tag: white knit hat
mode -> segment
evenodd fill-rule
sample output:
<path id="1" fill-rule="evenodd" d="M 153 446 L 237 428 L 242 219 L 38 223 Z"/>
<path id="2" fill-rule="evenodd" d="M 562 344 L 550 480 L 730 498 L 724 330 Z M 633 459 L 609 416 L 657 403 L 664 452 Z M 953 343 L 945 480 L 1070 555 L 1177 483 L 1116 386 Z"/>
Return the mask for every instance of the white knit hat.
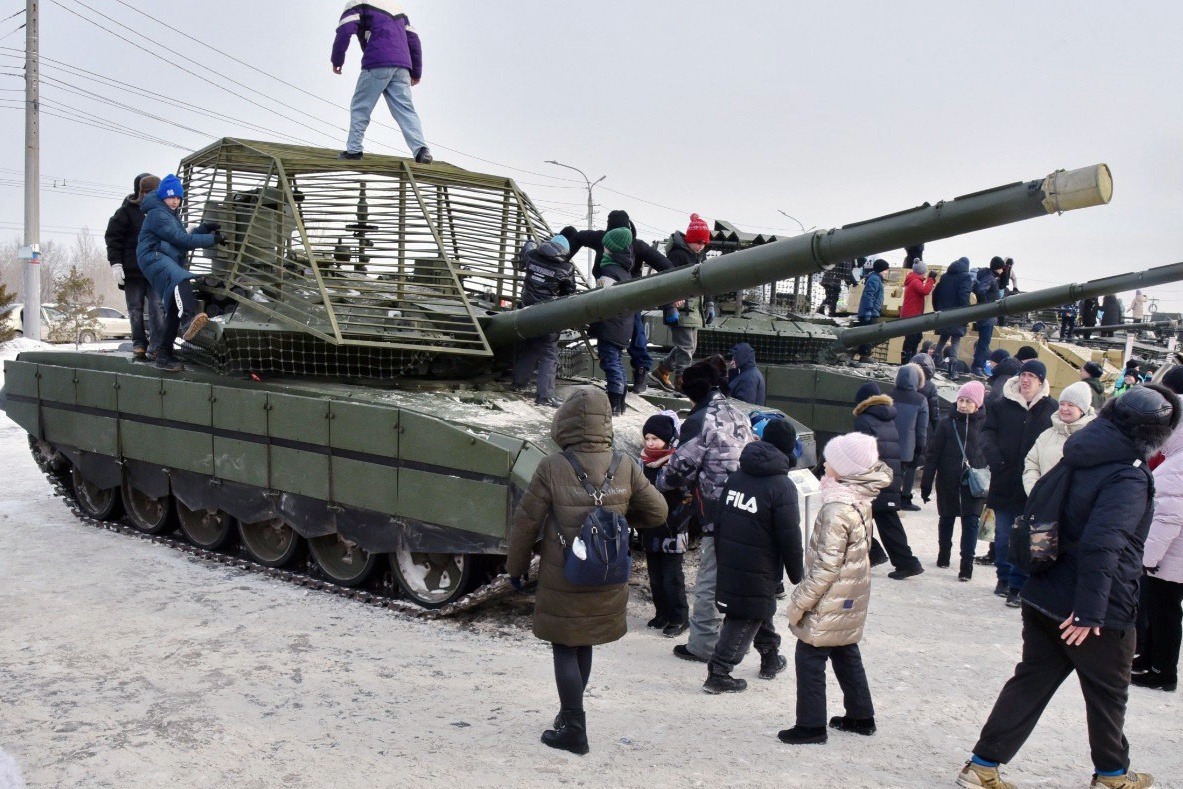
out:
<path id="1" fill-rule="evenodd" d="M 869 470 L 879 459 L 876 441 L 873 437 L 862 433 L 851 433 L 833 438 L 824 447 L 824 459 L 839 477 L 849 477 L 859 475 Z"/>
<path id="2" fill-rule="evenodd" d="M 1077 406 L 1081 410 L 1082 414 L 1088 414 L 1092 408 L 1092 390 L 1085 381 L 1078 381 L 1065 388 L 1061 393 L 1059 398 L 1060 402 L 1067 402 Z"/>

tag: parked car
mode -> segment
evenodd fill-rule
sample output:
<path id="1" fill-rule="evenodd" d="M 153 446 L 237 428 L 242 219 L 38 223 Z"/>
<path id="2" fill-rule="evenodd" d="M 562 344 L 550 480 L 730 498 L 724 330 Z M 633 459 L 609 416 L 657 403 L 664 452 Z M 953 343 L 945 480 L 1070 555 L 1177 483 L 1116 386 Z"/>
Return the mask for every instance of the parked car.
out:
<path id="1" fill-rule="evenodd" d="M 23 325 L 23 313 L 24 307 L 23 303 L 13 303 L 6 308 L 0 316 L 0 320 L 13 329 L 18 337 L 24 336 Z M 51 305 L 41 305 L 41 340 L 49 343 L 52 329 L 62 318 L 61 314 Z"/>
<path id="2" fill-rule="evenodd" d="M 106 340 L 116 338 L 131 337 L 130 319 L 123 313 L 113 308 L 107 307 L 100 307 L 90 311 L 91 317 L 95 319 L 96 327 L 96 332 L 93 337 L 88 329 L 80 333 L 79 342 L 92 342 L 98 339 Z"/>

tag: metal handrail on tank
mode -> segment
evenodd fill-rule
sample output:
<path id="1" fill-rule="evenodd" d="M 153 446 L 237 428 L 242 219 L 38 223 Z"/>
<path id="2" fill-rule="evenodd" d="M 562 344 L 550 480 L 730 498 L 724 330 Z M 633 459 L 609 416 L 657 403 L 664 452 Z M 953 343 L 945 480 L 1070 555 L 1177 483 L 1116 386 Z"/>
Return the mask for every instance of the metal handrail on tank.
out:
<path id="1" fill-rule="evenodd" d="M 1068 284 L 1031 292 L 1008 295 L 994 302 L 896 320 L 890 322 L 844 329 L 838 332 L 838 342 L 848 348 L 879 343 L 898 337 L 925 332 L 1005 315 L 1019 314 L 1056 306 L 1086 298 L 1153 286 L 1183 280 L 1183 261 L 1138 272 L 1116 275 L 1082 283 Z"/>
<path id="2" fill-rule="evenodd" d="M 503 346 L 522 339 L 582 326 L 620 313 L 645 309 L 691 296 L 733 291 L 787 278 L 821 272 L 844 260 L 857 258 L 1054 213 L 1109 203 L 1112 195 L 1112 179 L 1108 166 L 1100 164 L 1069 171 L 1057 171 L 1041 179 L 1001 186 L 834 229 L 806 234 L 712 258 L 699 264 L 533 306 L 487 316 L 483 322 L 485 337 L 491 346 Z"/>
<path id="3" fill-rule="evenodd" d="M 1141 331 L 1151 329 L 1179 327 L 1180 321 L 1176 320 L 1157 320 L 1155 321 L 1136 322 L 1117 324 L 1103 325 L 1088 327 L 1073 327 L 1073 333 L 1092 333 L 1105 331 L 1118 332 Z"/>

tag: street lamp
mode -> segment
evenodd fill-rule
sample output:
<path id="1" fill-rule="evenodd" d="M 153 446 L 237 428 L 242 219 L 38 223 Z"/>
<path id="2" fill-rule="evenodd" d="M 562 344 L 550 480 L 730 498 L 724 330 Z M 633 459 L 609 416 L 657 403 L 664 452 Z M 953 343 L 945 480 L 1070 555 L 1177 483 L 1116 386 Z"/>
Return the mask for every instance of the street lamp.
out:
<path id="1" fill-rule="evenodd" d="M 587 191 L 587 228 L 589 231 L 593 229 L 593 216 L 594 212 L 593 203 L 593 187 L 605 179 L 606 175 L 600 177 L 593 182 L 588 177 L 583 171 L 576 167 L 553 160 L 546 160 L 546 163 L 562 167 L 573 170 L 580 174 L 585 180 Z M 592 273 L 594 258 L 593 250 L 589 247 L 587 258 L 587 273 L 589 284 L 592 282 Z"/>

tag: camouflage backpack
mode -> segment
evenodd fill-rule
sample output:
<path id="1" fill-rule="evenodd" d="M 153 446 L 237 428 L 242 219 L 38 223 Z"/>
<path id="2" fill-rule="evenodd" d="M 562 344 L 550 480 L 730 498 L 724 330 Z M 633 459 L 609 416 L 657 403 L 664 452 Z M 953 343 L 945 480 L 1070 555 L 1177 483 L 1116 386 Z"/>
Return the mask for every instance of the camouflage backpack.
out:
<path id="1" fill-rule="evenodd" d="M 1060 523 L 1073 474 L 1072 466 L 1061 461 L 1038 480 L 1033 487 L 1021 516 L 1015 520 L 1008 550 L 1008 561 L 1029 575 L 1041 572 L 1051 567 L 1059 557 L 1061 548 Z"/>

